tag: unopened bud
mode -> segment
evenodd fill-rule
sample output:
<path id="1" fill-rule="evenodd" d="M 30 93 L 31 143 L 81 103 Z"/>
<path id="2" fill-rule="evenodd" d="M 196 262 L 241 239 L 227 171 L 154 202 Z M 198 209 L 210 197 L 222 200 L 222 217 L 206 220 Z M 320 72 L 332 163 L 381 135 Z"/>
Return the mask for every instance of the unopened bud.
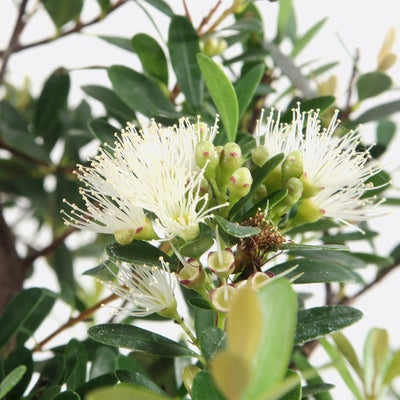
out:
<path id="1" fill-rule="evenodd" d="M 114 232 L 114 235 L 115 239 L 119 244 L 124 245 L 131 243 L 134 238 L 135 234 L 135 230 L 133 229 L 119 229 Z"/>
<path id="2" fill-rule="evenodd" d="M 268 192 L 265 186 L 266 185 L 261 184 L 257 189 L 254 194 L 253 199 L 253 203 L 256 204 L 263 199 L 265 199 L 267 196 Z"/>
<path id="3" fill-rule="evenodd" d="M 180 271 L 178 275 L 178 279 L 181 284 L 186 287 L 190 289 L 196 289 L 204 285 L 205 277 L 205 272 L 201 265 L 197 260 L 193 259 L 189 259 Z"/>
<path id="4" fill-rule="evenodd" d="M 308 198 L 301 203 L 293 220 L 295 226 L 318 221 L 324 214 L 325 212 L 318 207 L 312 199 Z"/>
<path id="5" fill-rule="evenodd" d="M 293 177 L 298 178 L 302 175 L 303 171 L 303 155 L 298 151 L 294 151 L 289 154 L 283 162 L 281 167 L 282 173 L 282 180 L 283 182 Z"/>
<path id="6" fill-rule="evenodd" d="M 220 161 L 220 168 L 222 175 L 222 179 L 224 183 L 226 183 L 234 171 L 240 167 L 243 163 L 242 153 L 239 145 L 233 142 L 229 142 L 224 145 L 223 150 L 221 154 Z"/>
<path id="7" fill-rule="evenodd" d="M 215 172 L 219 162 L 219 157 L 216 149 L 214 145 L 210 142 L 204 141 L 206 142 L 200 142 L 196 147 L 196 162 L 200 169 L 206 165 L 204 176 L 209 179 L 215 178 Z"/>
<path id="8" fill-rule="evenodd" d="M 209 269 L 217 275 L 221 277 L 227 277 L 233 272 L 235 260 L 232 250 L 229 248 L 223 250 L 219 250 L 216 252 L 210 252 L 208 256 L 208 263 Z"/>
<path id="9" fill-rule="evenodd" d="M 292 177 L 293 178 L 288 179 L 283 186 L 285 188 L 288 190 L 287 196 L 273 209 L 276 216 L 281 216 L 288 212 L 290 208 L 296 204 L 300 199 L 302 195 L 303 189 L 303 185 L 300 179 Z"/>
<path id="10" fill-rule="evenodd" d="M 273 169 L 264 182 L 264 184 L 268 192 L 269 193 L 273 193 L 273 192 L 282 188 L 282 183 L 281 185 L 282 179 L 282 173 L 281 168 L 278 166 Z"/>
<path id="11" fill-rule="evenodd" d="M 220 312 L 227 313 L 229 310 L 232 299 L 237 289 L 233 286 L 229 285 L 224 285 L 215 289 L 210 292 L 210 299 L 214 307 Z"/>
<path id="12" fill-rule="evenodd" d="M 241 198 L 247 195 L 251 189 L 251 185 L 253 181 L 251 174 L 248 168 L 242 167 L 235 170 L 231 176 L 228 182 L 228 188 L 230 192 L 236 199 Z"/>
<path id="13" fill-rule="evenodd" d="M 203 45 L 203 50 L 202 48 L 203 53 L 209 57 L 213 57 L 213 56 L 221 54 L 226 48 L 227 47 L 227 43 L 224 39 L 220 39 L 212 37 L 206 40 Z"/>
<path id="14" fill-rule="evenodd" d="M 260 167 L 267 161 L 269 157 L 269 153 L 266 147 L 262 145 L 260 145 L 252 151 L 252 160 L 256 165 Z"/>

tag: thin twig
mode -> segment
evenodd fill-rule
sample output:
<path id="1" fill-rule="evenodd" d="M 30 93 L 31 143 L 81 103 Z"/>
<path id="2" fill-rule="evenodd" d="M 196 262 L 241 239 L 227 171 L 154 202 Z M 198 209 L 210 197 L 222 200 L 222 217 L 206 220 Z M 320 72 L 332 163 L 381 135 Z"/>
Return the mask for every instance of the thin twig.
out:
<path id="1" fill-rule="evenodd" d="M 201 31 L 204 26 L 208 23 L 219 7 L 222 3 L 222 0 L 218 0 L 217 4 L 211 9 L 207 16 L 204 17 L 201 22 L 197 30 L 198 36 L 200 37 L 202 36 Z"/>
<path id="2" fill-rule="evenodd" d="M 331 283 L 327 282 L 329 283 L 325 283 L 326 294 L 325 299 L 325 304 L 328 306 L 332 305 L 334 302 L 334 294 L 333 292 Z"/>
<path id="3" fill-rule="evenodd" d="M 360 54 L 359 49 L 356 49 L 356 53 L 353 59 L 353 64 L 352 75 L 351 75 L 348 87 L 347 94 L 346 105 L 343 113 L 340 118 L 341 118 L 342 123 L 343 122 L 348 119 L 349 116 L 352 110 L 351 101 L 352 93 L 354 85 L 357 75 L 358 67 L 358 63 L 360 56 Z"/>
<path id="4" fill-rule="evenodd" d="M 35 346 L 34 351 L 39 351 L 50 341 L 55 337 L 65 330 L 75 325 L 79 322 L 83 321 L 87 319 L 94 314 L 94 313 L 105 305 L 119 298 L 116 294 L 112 294 L 106 298 L 101 301 L 97 303 L 93 306 L 81 312 L 78 316 L 74 318 L 70 318 L 68 321 L 55 331 Z"/>
<path id="5" fill-rule="evenodd" d="M 17 18 L 12 35 L 11 36 L 7 49 L 2 53 L 2 63 L 0 71 L 0 85 L 3 81 L 9 59 L 9 58 L 19 44 L 19 38 L 22 31 L 25 25 L 24 16 L 26 7 L 28 0 L 22 0 L 20 4 Z"/>
<path id="6" fill-rule="evenodd" d="M 186 0 L 183 0 L 183 4 L 185 12 L 185 14 L 189 21 L 192 23 L 192 19 L 187 5 Z"/>

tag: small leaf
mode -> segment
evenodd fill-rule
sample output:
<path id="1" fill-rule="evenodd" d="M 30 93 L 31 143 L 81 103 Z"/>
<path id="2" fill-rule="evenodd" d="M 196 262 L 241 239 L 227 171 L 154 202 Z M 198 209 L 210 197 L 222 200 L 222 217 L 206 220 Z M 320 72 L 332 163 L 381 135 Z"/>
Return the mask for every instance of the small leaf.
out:
<path id="1" fill-rule="evenodd" d="M 252 68 L 243 76 L 236 82 L 234 86 L 237 98 L 239 111 L 239 120 L 241 119 L 250 103 L 262 78 L 264 74 L 265 68 L 265 64 L 258 64 Z"/>
<path id="2" fill-rule="evenodd" d="M 141 113 L 148 117 L 158 117 L 159 121 L 162 117 L 175 118 L 179 117 L 172 104 L 167 98 L 157 84 L 142 74 L 135 71 L 124 66 L 115 65 L 108 68 L 108 75 L 118 96 L 132 109 Z"/>
<path id="3" fill-rule="evenodd" d="M 129 245 L 122 245 L 116 242 L 114 242 L 106 246 L 105 250 L 108 256 L 117 260 L 137 264 L 141 264 L 161 266 L 160 257 L 163 257 L 164 261 L 170 263 L 171 272 L 172 271 L 176 270 L 176 265 L 170 258 L 170 257 L 158 248 L 145 241 L 134 240 Z"/>
<path id="4" fill-rule="evenodd" d="M 104 346 L 97 349 L 97 350 L 93 357 L 91 366 L 90 370 L 89 379 L 91 380 L 99 376 L 112 373 L 117 369 L 117 355 L 113 349 Z"/>
<path id="5" fill-rule="evenodd" d="M 185 244 L 179 248 L 179 253 L 184 256 L 187 257 L 200 258 L 200 256 L 204 253 L 214 244 L 214 240 L 210 237 L 204 237 L 193 240 L 194 241 L 185 242 Z"/>
<path id="6" fill-rule="evenodd" d="M 215 386 L 215 385 L 208 371 L 199 371 L 194 378 L 193 382 L 192 391 L 192 396 L 191 396 L 193 400 L 224 400 L 224 398 Z"/>
<path id="7" fill-rule="evenodd" d="M 201 106 L 203 95 L 203 81 L 201 71 L 197 62 L 196 57 L 200 52 L 199 38 L 196 31 L 189 20 L 185 17 L 176 15 L 172 17 L 169 29 L 168 45 L 171 61 L 177 80 L 179 87 L 184 94 L 187 102 L 193 111 L 199 111 Z"/>
<path id="8" fill-rule="evenodd" d="M 210 327 L 215 327 L 216 325 L 216 314 L 214 311 L 201 309 L 199 308 L 195 308 L 194 311 L 194 321 L 196 336 L 199 337 L 203 331 L 204 330 Z"/>
<path id="9" fill-rule="evenodd" d="M 22 378 L 25 373 L 27 368 L 23 365 L 20 365 L 13 370 L 4 378 L 0 384 L 0 398 L 2 398 L 14 387 L 15 387 Z"/>
<path id="10" fill-rule="evenodd" d="M 210 326 L 202 331 L 199 338 L 201 351 L 204 356 L 206 360 L 210 360 L 214 356 L 216 352 L 225 348 L 226 346 L 226 337 L 227 339 L 226 333 L 222 330 L 214 326 Z"/>
<path id="11" fill-rule="evenodd" d="M 44 0 L 43 4 L 57 28 L 61 27 L 71 20 L 76 19 L 80 15 L 83 5 L 83 0 Z"/>
<path id="12" fill-rule="evenodd" d="M 357 85 L 358 96 L 360 101 L 368 98 L 376 96 L 380 94 L 389 89 L 392 83 L 391 79 L 388 75 L 381 71 L 374 71 L 362 75 L 358 78 Z"/>
<path id="13" fill-rule="evenodd" d="M 53 400 L 80 400 L 80 396 L 75 392 L 70 390 L 67 390 L 57 395 Z"/>
<path id="14" fill-rule="evenodd" d="M 169 17 L 171 17 L 175 14 L 174 13 L 170 6 L 163 0 L 143 0 L 145 1 L 149 4 L 156 8 L 159 11 L 163 13 Z"/>
<path id="15" fill-rule="evenodd" d="M 198 355 L 183 345 L 175 342 L 162 336 L 135 326 L 120 324 L 104 324 L 91 327 L 88 332 L 89 337 L 104 344 L 126 348 L 136 351 L 148 353 L 161 356 L 174 357 L 197 357 Z"/>
<path id="16" fill-rule="evenodd" d="M 66 374 L 66 378 L 67 388 L 70 390 L 75 390 L 85 383 L 86 377 L 86 369 L 88 358 L 84 345 L 73 338 L 68 344 L 66 348 L 65 355 L 65 360 L 67 368 Z"/>
<path id="17" fill-rule="evenodd" d="M 122 382 L 133 384 L 133 385 L 149 389 L 153 392 L 162 395 L 167 394 L 161 389 L 150 379 L 144 375 L 138 372 L 123 370 L 119 370 L 115 372 L 117 378 Z"/>
<path id="18" fill-rule="evenodd" d="M 368 110 L 361 115 L 357 119 L 354 123 L 355 125 L 371 121 L 375 121 L 382 118 L 386 117 L 392 114 L 400 111 L 400 100 L 396 100 L 391 102 L 385 103 Z"/>
<path id="19" fill-rule="evenodd" d="M 290 38 L 293 43 L 296 39 L 296 25 L 295 12 L 293 7 L 292 0 L 281 0 L 279 4 L 278 25 L 277 38 L 278 42 L 279 42 L 286 37 Z"/>
<path id="20" fill-rule="evenodd" d="M 242 238 L 253 236 L 259 234 L 262 230 L 256 227 L 246 226 L 242 226 L 237 223 L 233 223 L 227 220 L 220 216 L 216 215 L 215 219 L 219 226 L 227 233 L 235 237 Z"/>
<path id="21" fill-rule="evenodd" d="M 236 137 L 239 118 L 238 100 L 237 99 L 236 94 L 231 82 L 219 65 L 215 63 L 212 59 L 203 54 L 198 54 L 197 59 L 206 84 L 212 98 L 221 117 L 227 136 L 229 142 L 234 142 Z"/>
<path id="22" fill-rule="evenodd" d="M 299 344 L 322 337 L 330 333 L 333 333 L 353 324 L 362 318 L 362 312 L 352 307 L 341 305 L 336 305 L 334 306 L 327 306 L 317 307 L 299 311 L 298 316 L 295 340 L 295 344 Z"/>
<path id="23" fill-rule="evenodd" d="M 122 37 L 112 36 L 107 36 L 101 35 L 97 37 L 113 45 L 125 50 L 132 52 L 134 52 L 132 45 L 131 39 Z"/>
<path id="24" fill-rule="evenodd" d="M 170 397 L 160 395 L 150 391 L 147 389 L 131 385 L 127 383 L 123 383 L 112 387 L 103 387 L 95 390 L 89 393 L 85 398 L 87 400 L 153 400 L 161 400 L 170 399 Z"/>
<path id="25" fill-rule="evenodd" d="M 263 26 L 261 21 L 259 19 L 253 18 L 246 18 L 248 17 L 242 19 L 235 22 L 235 23 L 224 28 L 221 30 L 236 30 L 242 32 L 259 32 L 263 30 Z"/>
<path id="26" fill-rule="evenodd" d="M 389 384 L 392 380 L 400 375 L 400 350 L 399 350 L 394 353 L 394 354 L 392 359 L 387 369 L 383 382 L 385 384 Z"/>
<path id="27" fill-rule="evenodd" d="M 335 388 L 335 385 L 327 383 L 315 383 L 317 384 L 312 384 L 305 386 L 302 387 L 302 398 L 305 399 L 309 397 L 309 396 L 313 396 L 317 398 L 315 395 L 331 390 Z"/>
<path id="28" fill-rule="evenodd" d="M 89 121 L 89 128 L 92 133 L 96 137 L 103 143 L 113 144 L 116 139 L 114 133 L 119 130 L 107 122 L 105 118 L 96 118 L 98 119 L 93 119 Z"/>
<path id="29" fill-rule="evenodd" d="M 163 51 L 161 47 L 155 39 L 148 35 L 144 33 L 140 33 L 133 36 L 132 41 L 132 46 L 134 50 L 138 55 L 142 64 L 144 71 L 150 75 L 158 79 L 166 85 L 168 85 L 168 67 L 167 60 Z"/>
<path id="30" fill-rule="evenodd" d="M 115 276 L 118 272 L 118 268 L 116 264 L 107 260 L 105 262 L 84 272 L 83 275 L 96 277 L 97 278 L 103 281 L 110 281 L 114 280 Z M 112 274 L 114 273 L 115 275 Z"/>
<path id="31" fill-rule="evenodd" d="M 311 255 L 316 257 L 313 258 L 318 258 L 319 252 L 318 250 L 324 250 L 324 253 L 328 252 L 338 252 L 347 251 L 350 249 L 344 245 L 327 244 L 329 245 L 311 245 L 299 243 L 286 243 L 282 246 L 286 249 L 294 252 L 298 251 L 302 255 L 307 256 Z M 319 258 L 324 260 L 328 258 L 321 254 Z M 309 257 L 312 258 L 314 257 Z"/>
<path id="32" fill-rule="evenodd" d="M 201 297 L 191 297 L 189 300 L 189 304 L 194 307 L 205 310 L 212 310 L 212 307 L 209 302 L 205 299 Z"/>

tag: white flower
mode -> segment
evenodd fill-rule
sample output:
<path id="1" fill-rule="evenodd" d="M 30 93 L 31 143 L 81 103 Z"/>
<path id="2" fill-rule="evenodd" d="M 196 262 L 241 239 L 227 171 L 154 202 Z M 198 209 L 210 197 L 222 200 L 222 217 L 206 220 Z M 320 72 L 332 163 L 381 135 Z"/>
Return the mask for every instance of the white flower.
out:
<path id="1" fill-rule="evenodd" d="M 301 112 L 299 107 L 293 111 L 293 119 L 291 124 L 279 124 L 280 113 L 276 122 L 272 118 L 272 111 L 265 127 L 259 122 L 257 126 L 256 141 L 259 146 L 263 141 L 270 157 L 282 152 L 286 155 L 296 150 L 301 153 L 303 161 L 303 175 L 301 179 L 316 188 L 316 193 L 304 203 L 303 209 L 311 205 L 319 210 L 320 216 L 330 217 L 345 223 L 367 220 L 372 217 L 379 215 L 376 208 L 379 203 L 374 204 L 373 199 L 362 199 L 363 195 L 374 187 L 365 182 L 371 177 L 380 171 L 380 167 L 370 161 L 369 149 L 362 151 L 356 150 L 361 140 L 361 135 L 359 131 L 351 131 L 340 138 L 332 136 L 340 121 L 337 120 L 338 111 L 336 111 L 329 124 L 328 128 L 321 129 L 318 111 Z"/>
<path id="2" fill-rule="evenodd" d="M 141 317 L 149 315 L 153 313 L 165 313 L 167 316 L 169 312 L 173 315 L 176 310 L 176 300 L 174 296 L 174 292 L 176 284 L 176 278 L 170 271 L 169 265 L 160 257 L 161 267 L 144 265 L 137 265 L 125 263 L 120 263 L 116 265 L 120 268 L 117 277 L 117 283 L 110 281 L 102 283 L 115 294 L 124 299 L 136 307 L 132 310 L 123 309 L 124 312 L 134 316 Z"/>

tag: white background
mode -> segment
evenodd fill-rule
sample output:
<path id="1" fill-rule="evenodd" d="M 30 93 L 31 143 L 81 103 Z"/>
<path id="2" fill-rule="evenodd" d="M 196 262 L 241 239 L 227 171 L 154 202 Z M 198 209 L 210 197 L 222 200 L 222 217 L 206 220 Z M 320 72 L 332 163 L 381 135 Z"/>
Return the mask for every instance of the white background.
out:
<path id="1" fill-rule="evenodd" d="M 131 37 L 138 32 L 147 32 L 158 39 L 157 33 L 142 10 L 132 1 L 122 7 L 102 22 L 85 30 L 85 35 L 75 34 L 46 45 L 33 48 L 13 55 L 9 62 L 7 79 L 17 85 L 21 85 L 25 76 L 30 76 L 33 92 L 37 94 L 46 78 L 55 68 L 62 66 L 71 69 L 72 91 L 69 99 L 71 104 L 77 104 L 83 95 L 80 86 L 84 84 L 97 84 L 108 85 L 108 80 L 104 71 L 79 69 L 94 65 L 107 66 L 115 64 L 122 64 L 134 68 L 140 67 L 136 56 L 105 43 L 93 36 L 97 34 Z M 359 65 L 360 73 L 375 70 L 377 56 L 383 39 L 390 25 L 399 28 L 399 6 L 397 1 L 389 0 L 372 1 L 358 0 L 336 0 L 332 1 L 310 0 L 293 0 L 297 13 L 298 31 L 301 35 L 312 25 L 327 15 L 329 19 L 320 33 L 299 58 L 299 64 L 311 59 L 321 59 L 320 64 L 340 60 L 340 65 L 333 70 L 339 81 L 338 97 L 343 105 L 346 88 L 351 75 L 352 60 L 338 39 L 339 34 L 352 54 L 358 47 L 361 55 Z M 389 328 L 392 348 L 400 348 L 400 325 L 398 319 L 400 272 L 390 274 L 379 286 L 353 304 L 365 313 L 362 321 L 344 331 L 360 353 L 367 331 L 373 326 Z M 378 219 L 373 224 L 374 229 L 386 231 L 376 242 L 378 254 L 385 255 L 399 242 L 399 215 L 396 209 L 395 213 Z M 44 13 L 37 15 L 28 25 L 22 36 L 23 44 L 50 36 L 55 31 L 48 16 Z M 11 0 L 0 0 L 0 48 L 5 49 L 16 16 L 16 8 Z M 276 28 L 276 19 L 278 4 L 265 1 L 256 2 L 263 13 L 268 38 L 273 38 Z M 188 0 L 187 2 L 195 27 L 216 2 L 208 0 Z M 33 278 L 28 284 L 42 286 L 49 284 L 56 290 L 55 278 L 40 264 Z M 399 165 L 398 157 L 399 140 L 383 162 L 387 171 L 394 171 Z M 348 399 L 352 397 L 341 386 L 339 377 L 333 375 L 327 378 L 338 386 L 334 393 L 336 399 Z M 387 96 L 387 100 L 400 97 L 398 90 L 400 62 L 388 72 L 394 77 L 394 92 Z M 168 31 L 168 19 L 149 6 L 165 39 Z M 83 21 L 97 15 L 96 1 L 88 1 L 85 6 Z M 374 124 L 367 124 L 364 128 L 366 136 L 372 140 L 374 132 Z M 182 1 L 170 1 L 176 13 L 182 13 Z M 314 358 L 319 363 L 323 363 L 322 351 L 317 351 Z M 400 54 L 400 37 L 396 43 L 394 52 Z M 365 110 L 377 101 L 372 99 L 365 102 Z M 315 304 L 321 304 L 322 298 L 322 293 L 315 299 Z M 221 11 L 232 2 L 223 0 Z M 64 320 L 64 316 L 57 316 L 56 324 Z M 367 277 L 371 276 L 372 270 L 367 272 Z M 94 265 L 85 265 L 84 270 Z M 394 186 L 399 186 L 395 178 Z M 97 102 L 95 109 L 100 110 Z M 75 329 L 75 334 L 82 334 Z"/>

